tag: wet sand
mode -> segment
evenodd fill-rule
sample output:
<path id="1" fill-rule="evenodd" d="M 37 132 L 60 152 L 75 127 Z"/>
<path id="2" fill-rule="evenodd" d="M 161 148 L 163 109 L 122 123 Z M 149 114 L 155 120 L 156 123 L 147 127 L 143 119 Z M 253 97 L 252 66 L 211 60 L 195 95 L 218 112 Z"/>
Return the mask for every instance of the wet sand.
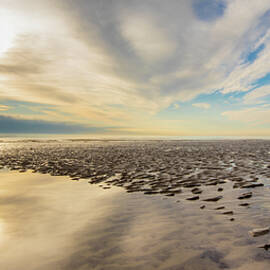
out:
<path id="1" fill-rule="evenodd" d="M 2 145 L 1 164 L 15 170 L 11 172 L 6 168 L 1 171 L 0 194 L 0 269 L 177 269 L 268 269 L 270 262 L 270 251 L 257 247 L 269 243 L 269 234 L 253 238 L 249 233 L 250 229 L 268 227 L 270 203 L 268 172 L 270 143 L 265 141 L 225 142 L 220 145 L 216 142 L 149 142 L 131 143 L 126 142 L 79 144 L 22 144 Z M 104 168 L 109 166 L 113 174 L 101 179 L 96 175 L 91 177 L 77 176 L 51 176 L 46 173 L 57 174 L 56 168 L 68 175 L 73 171 L 66 165 L 71 162 L 85 166 L 87 153 L 91 153 L 91 172 L 98 171 L 95 162 L 99 161 L 104 176 Z M 123 167 L 129 173 L 127 169 L 140 155 L 143 162 L 135 165 L 144 173 L 137 171 L 135 177 L 124 181 L 119 167 Z M 108 160 L 121 159 L 126 162 L 109 165 Z M 124 185 L 134 181 L 135 183 L 133 193 Z M 254 187 L 240 187 L 252 183 L 264 184 Z M 253 192 L 250 198 L 238 199 L 244 194 Z M 160 170 L 162 174 L 153 173 L 153 167 Z M 185 200 L 194 196 L 199 196 L 199 200 Z M 32 174 L 32 166 L 41 173 Z M 183 186 L 187 184 L 200 184 L 196 186 Z M 159 179 L 163 185 L 156 186 Z M 149 163 L 145 163 L 146 153 Z M 204 200 L 222 197 L 217 200 Z M 65 158 L 59 158 L 65 152 Z M 198 194 L 194 188 L 202 192 Z M 80 181 L 70 181 L 72 178 Z M 161 192 L 167 187 L 166 192 Z M 41 160 L 45 165 L 41 166 Z M 200 173 L 198 177 L 193 176 Z"/>

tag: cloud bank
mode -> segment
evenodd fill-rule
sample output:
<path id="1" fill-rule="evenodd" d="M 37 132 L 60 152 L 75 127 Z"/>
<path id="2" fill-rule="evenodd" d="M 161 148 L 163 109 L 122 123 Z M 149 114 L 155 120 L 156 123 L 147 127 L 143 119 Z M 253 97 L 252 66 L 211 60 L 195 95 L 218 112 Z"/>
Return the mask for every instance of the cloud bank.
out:
<path id="1" fill-rule="evenodd" d="M 106 132 L 106 128 L 92 127 L 88 127 L 80 125 L 74 124 L 57 122 L 53 122 L 37 120 L 31 120 L 21 119 L 0 115 L 0 133 L 28 133 L 35 134 L 33 133 L 52 134 L 70 134 L 93 133 L 102 133 Z"/>
<path id="2" fill-rule="evenodd" d="M 266 0 L 249 1 L 237 0 L 185 0 L 157 1 L 93 0 L 53 0 L 17 0 L 11 1 L 3 0 L 0 5 L 1 17 L 0 23 L 6 23 L 4 30 L 5 46 L 0 47 L 0 100 L 14 100 L 52 105 L 60 115 L 68 115 L 80 124 L 89 123 L 100 126 L 112 125 L 124 127 L 130 126 L 143 128 L 153 116 L 176 104 L 186 103 L 192 106 L 211 110 L 211 103 L 193 101 L 202 95 L 209 95 L 218 92 L 224 95 L 242 92 L 244 97 L 236 111 L 247 110 L 241 106 L 252 105 L 257 106 L 269 93 L 266 81 L 270 69 L 268 64 L 270 60 L 270 2 Z M 230 111 L 222 107 L 221 118 L 232 119 Z M 47 115 L 47 121 L 53 120 L 51 115 Z M 13 25 L 8 33 L 7 24 Z"/>

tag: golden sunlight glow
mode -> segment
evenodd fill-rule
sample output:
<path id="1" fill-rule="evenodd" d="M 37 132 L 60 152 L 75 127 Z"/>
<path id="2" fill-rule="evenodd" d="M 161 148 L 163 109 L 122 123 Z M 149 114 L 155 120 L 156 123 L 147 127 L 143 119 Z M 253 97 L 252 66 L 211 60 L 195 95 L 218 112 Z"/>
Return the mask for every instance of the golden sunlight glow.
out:
<path id="1" fill-rule="evenodd" d="M 20 24 L 17 18 L 16 20 L 16 15 L 5 9 L 0 9 L 0 57 L 10 48 L 12 47 L 13 43 L 14 40 L 19 31 L 20 26 Z"/>
<path id="2" fill-rule="evenodd" d="M 3 221 L 0 219 L 0 235 L 1 243 L 5 242 L 4 241 L 5 236 L 6 237 L 5 233 L 5 229 L 4 226 L 5 228 L 4 224 L 5 225 Z"/>

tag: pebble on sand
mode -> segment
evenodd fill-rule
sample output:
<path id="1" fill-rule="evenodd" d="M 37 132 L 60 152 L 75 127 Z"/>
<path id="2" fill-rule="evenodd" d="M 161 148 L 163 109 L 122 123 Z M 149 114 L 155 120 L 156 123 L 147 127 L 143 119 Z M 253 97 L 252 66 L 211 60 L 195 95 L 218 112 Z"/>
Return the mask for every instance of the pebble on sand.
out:
<path id="1" fill-rule="evenodd" d="M 256 237 L 264 235 L 269 233 L 270 229 L 269 227 L 267 227 L 263 228 L 253 229 L 253 230 L 249 232 L 253 237 Z"/>
<path id="2" fill-rule="evenodd" d="M 189 197 L 185 199 L 187 200 L 198 200 L 199 198 L 199 196 L 192 196 L 194 197 Z"/>
<path id="3" fill-rule="evenodd" d="M 265 185 L 262 183 L 250 183 L 252 184 L 247 184 L 240 187 L 243 188 L 250 188 L 261 187 Z"/>
<path id="4" fill-rule="evenodd" d="M 217 207 L 213 210 L 220 210 L 225 209 L 225 206 L 219 206 L 221 207 Z"/>
<path id="5" fill-rule="evenodd" d="M 202 200 L 204 201 L 211 202 L 215 202 L 223 198 L 223 196 L 216 196 L 218 197 L 209 198 Z"/>
<path id="6" fill-rule="evenodd" d="M 251 204 L 247 203 L 243 203 L 239 204 L 239 206 L 249 206 Z"/>
<path id="7" fill-rule="evenodd" d="M 233 215 L 235 213 L 232 211 L 227 211 L 222 213 L 224 215 Z"/>
<path id="8" fill-rule="evenodd" d="M 270 249 L 270 244 L 266 244 L 262 246 L 257 247 L 259 248 L 262 248 L 266 250 Z"/>
<path id="9" fill-rule="evenodd" d="M 238 199 L 241 199 L 239 200 L 243 199 L 247 199 L 252 197 L 252 192 L 247 192 L 249 193 L 245 193 L 239 196 Z"/>

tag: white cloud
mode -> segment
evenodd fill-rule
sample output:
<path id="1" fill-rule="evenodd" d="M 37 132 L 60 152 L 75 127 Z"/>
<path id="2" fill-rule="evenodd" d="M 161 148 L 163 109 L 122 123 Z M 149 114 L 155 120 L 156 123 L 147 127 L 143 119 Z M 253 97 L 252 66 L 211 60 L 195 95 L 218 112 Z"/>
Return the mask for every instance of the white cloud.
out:
<path id="1" fill-rule="evenodd" d="M 262 99 L 265 97 L 269 95 L 270 95 L 270 86 L 268 85 L 257 88 L 256 89 L 250 92 L 244 96 L 243 100 L 245 104 L 258 104 L 266 102 Z"/>
<path id="2" fill-rule="evenodd" d="M 224 87 L 223 93 L 228 93 L 238 91 L 246 91 L 251 90 L 254 86 L 254 82 L 259 79 L 263 77 L 270 72 L 269 65 L 267 64 L 270 60 L 270 49 L 269 38 L 264 49 L 261 53 L 257 59 L 251 64 L 240 64 L 233 69 L 233 70 L 220 87 Z"/>
<path id="3" fill-rule="evenodd" d="M 214 21 L 201 21 L 194 14 L 190 0 L 174 1 L 110 1 L 75 1 L 52 0 L 48 1 L 36 0 L 14 0 L 11 5 L 9 1 L 4 1 L 4 8 L 14 10 L 18 13 L 16 25 L 20 25 L 20 19 L 25 27 L 19 29 L 24 41 L 17 38 L 13 48 L 2 57 L 0 67 L 1 77 L 0 84 L 2 97 L 20 100 L 52 104 L 59 107 L 61 111 L 75 114 L 90 119 L 94 114 L 96 119 L 105 118 L 109 119 L 122 117 L 127 107 L 130 114 L 137 115 L 135 110 L 154 113 L 180 101 L 184 102 L 190 100 L 203 93 L 210 93 L 222 88 L 224 93 L 239 91 L 246 91 L 254 88 L 254 81 L 268 73 L 270 58 L 269 21 L 261 22 L 263 14 L 270 8 L 269 0 L 246 1 L 240 0 L 230 0 L 223 16 Z M 243 57 L 263 43 L 265 47 L 253 64 L 243 63 Z M 260 100 L 266 92 L 259 89 L 246 95 L 244 102 L 249 103 Z M 209 103 L 194 103 L 193 106 L 205 109 L 211 108 Z M 37 14 L 32 18 L 30 14 Z M 111 105 L 115 106 L 113 111 Z"/>
<path id="4" fill-rule="evenodd" d="M 165 60 L 174 54 L 176 48 L 176 44 L 169 37 L 164 29 L 155 22 L 153 18 L 146 17 L 139 15 L 133 15 L 125 18 L 123 23 L 121 26 L 122 35 L 124 36 L 133 48 L 136 54 L 141 57 L 143 61 L 150 62 L 155 62 Z"/>
<path id="5" fill-rule="evenodd" d="M 212 106 L 210 104 L 206 103 L 196 103 L 192 104 L 192 106 L 203 109 L 208 109 Z"/>
<path id="6" fill-rule="evenodd" d="M 224 113 L 221 114 L 231 120 L 238 121 L 246 123 L 263 124 L 270 123 L 270 110 L 269 108 L 261 107 L 252 107 L 254 108 L 250 108 L 239 110 L 222 112 Z"/>

